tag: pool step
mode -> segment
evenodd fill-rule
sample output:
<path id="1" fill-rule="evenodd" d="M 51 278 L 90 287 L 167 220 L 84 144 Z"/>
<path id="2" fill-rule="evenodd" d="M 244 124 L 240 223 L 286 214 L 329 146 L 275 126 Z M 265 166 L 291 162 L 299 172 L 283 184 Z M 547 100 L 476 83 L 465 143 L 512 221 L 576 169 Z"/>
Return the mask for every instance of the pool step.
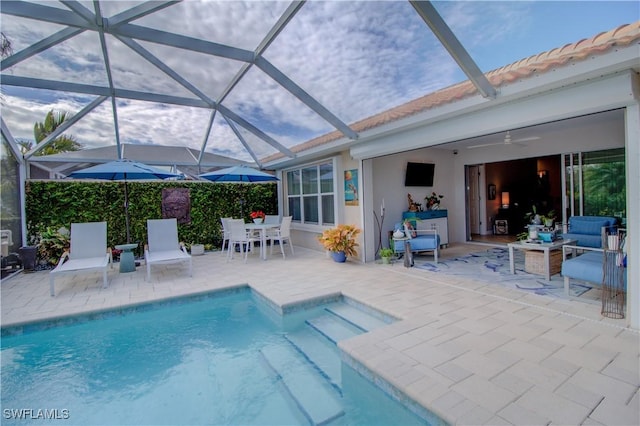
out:
<path id="1" fill-rule="evenodd" d="M 260 351 L 268 365 L 281 380 L 289 394 L 312 425 L 324 425 L 339 417 L 344 415 L 340 400 L 335 390 L 313 367 L 301 357 L 293 347 L 267 346 Z"/>
<path id="2" fill-rule="evenodd" d="M 309 330 L 301 330 L 293 333 L 289 333 L 285 337 L 314 367 L 318 369 L 321 373 L 341 395 L 342 375 L 341 361 L 336 347 L 315 333 Z"/>
<path id="3" fill-rule="evenodd" d="M 363 331 L 359 328 L 342 319 L 335 316 L 335 315 L 326 314 L 305 321 L 307 324 L 335 344 L 340 341 L 363 333 Z"/>
<path id="4" fill-rule="evenodd" d="M 388 325 L 388 324 L 381 319 L 371 315 L 357 308 L 347 304 L 343 304 L 325 308 L 326 311 L 348 322 L 365 332 L 373 330 Z"/>

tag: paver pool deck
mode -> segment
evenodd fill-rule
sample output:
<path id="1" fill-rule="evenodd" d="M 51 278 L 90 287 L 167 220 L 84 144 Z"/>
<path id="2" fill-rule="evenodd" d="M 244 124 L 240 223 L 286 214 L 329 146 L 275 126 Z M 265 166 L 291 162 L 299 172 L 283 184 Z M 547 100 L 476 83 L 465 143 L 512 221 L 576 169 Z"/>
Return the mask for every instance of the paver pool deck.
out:
<path id="1" fill-rule="evenodd" d="M 390 265 L 349 261 L 343 264 L 336 263 L 324 253 L 296 247 L 296 254 L 285 259 L 276 251 L 264 262 L 255 254 L 245 264 L 239 256 L 229 262 L 221 252 L 208 252 L 201 256 L 193 256 L 193 277 L 179 264 L 152 267 L 152 279 L 146 283 L 144 265 L 131 273 L 119 273 L 116 265 L 109 273 L 109 288 L 101 289 L 101 274 L 67 275 L 56 280 L 56 297 L 49 296 L 48 272 L 22 273 L 1 283 L 2 327 L 109 309 L 247 284 L 278 305 L 282 306 L 339 292 L 364 304 L 401 319 L 386 327 L 340 342 L 341 349 L 363 366 L 381 377 L 391 386 L 452 424 L 531 425 L 598 425 L 640 425 L 640 333 L 625 326 L 626 321 L 601 317 L 599 305 L 582 301 L 536 295 L 504 287 L 402 266 L 401 262 Z"/>

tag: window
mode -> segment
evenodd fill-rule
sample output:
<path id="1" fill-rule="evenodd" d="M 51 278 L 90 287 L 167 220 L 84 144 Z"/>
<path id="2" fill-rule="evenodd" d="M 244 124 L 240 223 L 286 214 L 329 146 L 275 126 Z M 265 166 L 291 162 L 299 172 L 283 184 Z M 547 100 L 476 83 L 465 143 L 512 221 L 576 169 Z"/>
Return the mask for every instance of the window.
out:
<path id="1" fill-rule="evenodd" d="M 328 161 L 292 170 L 286 172 L 287 213 L 293 217 L 293 221 L 304 224 L 319 225 L 335 225 L 335 184 L 333 160 Z"/>

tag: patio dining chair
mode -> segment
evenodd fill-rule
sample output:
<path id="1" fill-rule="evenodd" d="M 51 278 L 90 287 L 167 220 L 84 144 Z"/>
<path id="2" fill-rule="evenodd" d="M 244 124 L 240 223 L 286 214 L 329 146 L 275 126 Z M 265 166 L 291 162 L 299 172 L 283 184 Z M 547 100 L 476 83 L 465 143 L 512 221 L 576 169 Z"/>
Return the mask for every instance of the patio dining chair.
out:
<path id="1" fill-rule="evenodd" d="M 271 245 L 271 253 L 272 255 L 274 242 L 278 241 L 283 258 L 286 258 L 283 245 L 284 241 L 288 241 L 291 250 L 291 254 L 294 255 L 294 250 L 290 234 L 290 229 L 292 221 L 292 215 L 284 217 L 280 226 L 276 231 L 274 235 L 270 237 Z"/>
<path id="2" fill-rule="evenodd" d="M 247 232 L 244 221 L 241 219 L 232 219 L 228 221 L 230 234 L 227 258 L 227 262 L 233 258 L 233 254 L 235 251 L 236 246 L 238 246 L 242 255 L 244 256 L 244 260 L 246 263 L 249 251 L 254 251 L 254 243 L 259 240 L 251 232 Z"/>
<path id="3" fill-rule="evenodd" d="M 75 274 L 85 271 L 98 271 L 102 272 L 103 278 L 103 288 L 107 288 L 108 284 L 107 273 L 108 268 L 112 263 L 112 256 L 111 251 L 107 246 L 107 222 L 90 222 L 88 223 L 72 223 L 70 233 L 70 249 L 64 252 L 57 266 L 50 273 L 50 292 L 51 296 L 55 296 L 55 286 L 54 282 L 56 277 L 61 274 Z"/>
<path id="4" fill-rule="evenodd" d="M 174 217 L 169 219 L 151 219 L 147 220 L 148 243 L 145 247 L 146 279 L 150 281 L 151 267 L 152 264 L 162 264 L 183 262 L 188 264 L 189 276 L 192 276 L 192 257 L 187 252 L 186 248 L 183 243 L 179 242 L 178 237 L 177 221 Z"/>
<path id="5" fill-rule="evenodd" d="M 278 215 L 265 215 L 265 217 L 263 223 L 266 224 L 275 224 L 279 225 L 280 223 L 280 216 Z M 265 231 L 266 233 L 266 240 L 272 243 L 272 238 L 277 235 L 277 228 L 270 228 Z"/>
<path id="6" fill-rule="evenodd" d="M 265 217 L 263 223 L 268 224 L 279 224 L 280 222 L 280 220 L 279 215 L 265 215 Z"/>
<path id="7" fill-rule="evenodd" d="M 232 219 L 231 217 L 224 217 L 220 219 L 222 226 L 222 237 L 223 239 L 222 244 L 221 251 L 224 255 L 225 249 L 225 244 L 228 250 L 229 243 L 230 233 L 228 222 L 228 221 Z"/>

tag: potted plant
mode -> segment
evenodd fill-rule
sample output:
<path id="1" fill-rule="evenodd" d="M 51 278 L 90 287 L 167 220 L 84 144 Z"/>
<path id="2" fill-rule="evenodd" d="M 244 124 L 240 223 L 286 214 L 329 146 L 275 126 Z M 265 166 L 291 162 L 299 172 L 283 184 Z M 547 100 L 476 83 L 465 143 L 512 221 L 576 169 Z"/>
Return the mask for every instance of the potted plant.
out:
<path id="1" fill-rule="evenodd" d="M 359 245 L 356 240 L 357 235 L 362 231 L 353 225 L 342 224 L 336 227 L 325 230 L 322 234 L 318 236 L 318 239 L 325 249 L 331 252 L 333 257 L 336 262 L 345 262 L 347 256 L 357 256 L 357 252 L 356 249 Z"/>
<path id="2" fill-rule="evenodd" d="M 56 230 L 52 227 L 46 227 L 45 230 L 38 234 L 36 246 L 39 258 L 46 261 L 50 265 L 56 265 L 65 252 L 70 249 L 70 233 L 68 229 L 64 227 L 62 227 Z"/>
<path id="3" fill-rule="evenodd" d="M 250 214 L 250 216 L 253 220 L 253 222 L 258 224 L 262 223 L 265 217 L 265 213 L 263 211 L 259 210 L 257 211 L 252 211 Z"/>
<path id="4" fill-rule="evenodd" d="M 539 214 L 535 205 L 532 206 L 532 211 L 525 214 L 525 218 L 530 224 L 535 225 L 542 225 L 546 227 L 552 227 L 554 221 L 556 217 L 556 213 L 555 210 L 550 210 L 545 214 Z"/>
<path id="5" fill-rule="evenodd" d="M 547 214 L 543 215 L 540 216 L 542 222 L 545 227 L 550 228 L 553 226 L 556 215 L 554 210 L 550 210 Z"/>
<path id="6" fill-rule="evenodd" d="M 525 214 L 525 220 L 526 220 L 532 225 L 541 225 L 542 221 L 540 216 L 537 212 L 537 208 L 534 204 L 532 207 L 532 211 Z"/>
<path id="7" fill-rule="evenodd" d="M 381 258 L 383 264 L 389 264 L 394 253 L 394 250 L 391 248 L 384 248 L 380 249 L 379 254 Z"/>
<path id="8" fill-rule="evenodd" d="M 432 192 L 432 194 L 425 197 L 424 199 L 427 210 L 438 210 L 440 205 L 441 200 L 444 196 L 440 194 L 441 195 L 434 193 L 436 192 Z"/>

